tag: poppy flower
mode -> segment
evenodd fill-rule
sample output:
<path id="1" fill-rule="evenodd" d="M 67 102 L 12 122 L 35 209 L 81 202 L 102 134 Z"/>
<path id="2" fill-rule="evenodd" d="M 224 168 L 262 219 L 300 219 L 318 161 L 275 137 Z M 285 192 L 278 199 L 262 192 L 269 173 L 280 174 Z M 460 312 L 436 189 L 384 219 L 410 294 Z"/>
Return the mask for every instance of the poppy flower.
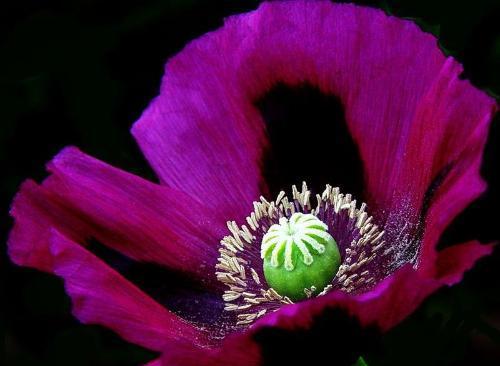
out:
<path id="1" fill-rule="evenodd" d="M 16 263 L 60 276 L 72 301 L 73 314 L 83 323 L 107 326 L 128 341 L 163 354 L 150 365 L 173 364 L 253 365 L 260 362 L 259 348 L 251 338 L 259 328 L 308 329 L 325 309 L 340 308 L 357 318 L 363 326 L 373 325 L 385 331 L 404 319 L 430 294 L 442 286 L 454 284 L 480 258 L 492 252 L 492 246 L 472 241 L 437 251 L 436 243 L 451 220 L 486 189 L 479 170 L 490 121 L 496 108 L 496 101 L 461 78 L 462 67 L 452 58 L 444 55 L 433 36 L 422 32 L 415 24 L 370 8 L 319 1 L 264 2 L 256 11 L 228 18 L 223 27 L 196 40 L 167 62 L 160 92 L 132 128 L 132 133 L 160 181 L 155 184 L 93 158 L 72 147 L 64 149 L 48 165 L 49 176 L 42 183 L 24 182 L 10 210 L 15 222 L 8 241 L 9 256 Z M 364 197 L 357 197 L 328 185 L 323 192 L 311 192 L 305 184 L 272 197 L 263 173 L 263 156 L 272 148 L 267 128 L 255 102 L 279 83 L 294 87 L 309 83 L 326 95 L 336 95 L 344 107 L 346 126 L 357 147 L 363 166 Z M 202 285 L 201 292 L 175 291 L 163 304 L 156 301 L 89 249 L 94 240 L 134 260 L 161 265 Z M 301 129 L 296 131 L 296 140 L 290 141 L 288 155 L 292 166 L 296 162 L 332 172 L 341 156 L 318 156 L 308 163 L 298 159 L 304 149 L 315 151 L 315 141 L 303 141 Z"/>

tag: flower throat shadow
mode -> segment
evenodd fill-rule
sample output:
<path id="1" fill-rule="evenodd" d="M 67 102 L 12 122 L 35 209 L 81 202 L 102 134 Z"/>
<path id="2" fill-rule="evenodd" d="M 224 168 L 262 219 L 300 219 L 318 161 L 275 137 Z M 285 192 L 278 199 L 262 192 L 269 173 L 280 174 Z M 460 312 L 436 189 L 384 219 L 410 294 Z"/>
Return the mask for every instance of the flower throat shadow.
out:
<path id="1" fill-rule="evenodd" d="M 323 191 L 326 184 L 340 187 L 342 191 L 350 193 L 359 200 L 364 200 L 363 191 L 363 164 L 356 144 L 349 131 L 345 120 L 344 109 L 339 98 L 333 95 L 326 95 L 317 88 L 309 84 L 290 86 L 280 83 L 255 102 L 265 121 L 269 144 L 262 157 L 263 192 L 268 191 L 266 196 L 276 197 L 281 190 L 288 191 L 293 184 L 300 185 L 302 181 L 306 181 L 313 192 L 318 193 Z"/>

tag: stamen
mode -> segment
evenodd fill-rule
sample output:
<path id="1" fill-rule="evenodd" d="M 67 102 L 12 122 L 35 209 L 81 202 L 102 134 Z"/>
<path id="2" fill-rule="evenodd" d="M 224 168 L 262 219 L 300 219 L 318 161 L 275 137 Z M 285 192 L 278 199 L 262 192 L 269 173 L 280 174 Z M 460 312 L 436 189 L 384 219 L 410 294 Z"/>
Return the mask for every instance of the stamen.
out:
<path id="1" fill-rule="evenodd" d="M 321 285 L 305 284 L 297 289 L 301 296 L 291 296 L 296 300 L 324 295 L 330 291 L 360 292 L 377 282 L 379 270 L 374 271 L 374 260 L 382 262 L 384 257 L 391 254 L 391 249 L 383 240 L 384 232 L 380 231 L 366 211 L 366 204 L 362 203 L 359 208 L 350 194 L 343 195 L 337 187 L 327 185 L 323 193 L 315 195 L 315 207 L 311 207 L 311 193 L 304 182 L 300 191 L 293 185 L 291 201 L 282 190 L 273 202 L 263 197 L 257 202 L 253 202 L 253 210 L 240 228 L 234 221 L 229 221 L 227 225 L 230 234 L 221 240 L 220 254 L 216 269 L 216 278 L 228 287 L 223 295 L 226 310 L 235 314 L 234 325 L 247 326 L 265 314 L 278 309 L 282 305 L 294 303 L 285 290 L 273 285 L 265 273 L 262 258 L 269 261 L 269 267 L 287 273 L 293 274 L 299 271 L 315 273 L 314 267 L 330 248 L 326 243 L 335 238 L 342 258 L 342 262 L 333 278 Z"/>

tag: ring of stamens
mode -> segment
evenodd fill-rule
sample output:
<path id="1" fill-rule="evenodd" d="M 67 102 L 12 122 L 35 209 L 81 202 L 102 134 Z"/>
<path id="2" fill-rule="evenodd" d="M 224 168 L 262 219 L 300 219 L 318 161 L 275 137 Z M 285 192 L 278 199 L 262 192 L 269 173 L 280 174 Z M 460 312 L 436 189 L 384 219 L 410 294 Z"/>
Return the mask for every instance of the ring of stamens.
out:
<path id="1" fill-rule="evenodd" d="M 250 324 L 267 313 L 279 309 L 282 305 L 294 303 L 288 297 L 283 296 L 267 285 L 262 272 L 261 243 L 266 234 L 274 232 L 273 226 L 288 220 L 297 212 L 315 216 L 328 226 L 328 232 L 333 235 L 339 244 L 342 257 L 342 262 L 338 271 L 331 283 L 316 296 L 322 296 L 335 288 L 347 292 L 360 292 L 373 285 L 375 279 L 371 265 L 375 258 L 383 258 L 391 252 L 382 239 L 384 233 L 372 222 L 373 218 L 365 212 L 366 206 L 363 202 L 358 209 L 350 194 L 343 195 L 339 190 L 328 185 L 321 195 L 316 195 L 317 205 L 312 209 L 310 201 L 311 193 L 304 182 L 301 191 L 297 190 L 296 186 L 292 186 L 292 200 L 288 200 L 284 192 L 280 192 L 276 200 L 269 202 L 262 196 L 259 202 L 253 202 L 254 210 L 246 219 L 247 225 L 238 226 L 233 220 L 226 223 L 231 234 L 222 239 L 216 271 L 217 279 L 228 287 L 223 294 L 226 311 L 235 313 L 236 325 L 243 326 Z M 317 290 L 313 289 L 303 289 L 308 298 Z M 306 254 L 303 261 L 308 261 Z M 267 251 L 270 247 L 262 248 Z M 288 263 L 289 269 L 292 264 Z"/>

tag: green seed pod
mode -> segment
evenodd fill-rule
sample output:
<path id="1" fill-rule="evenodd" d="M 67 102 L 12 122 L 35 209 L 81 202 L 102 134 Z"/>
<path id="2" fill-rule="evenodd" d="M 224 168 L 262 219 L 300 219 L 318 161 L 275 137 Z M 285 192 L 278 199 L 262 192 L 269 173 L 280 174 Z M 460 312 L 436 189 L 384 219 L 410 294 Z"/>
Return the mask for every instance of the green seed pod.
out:
<path id="1" fill-rule="evenodd" d="M 333 237 L 329 234 L 327 225 L 312 214 L 294 213 L 289 220 L 283 217 L 278 224 L 272 225 L 263 238 L 261 248 L 261 257 L 263 261 L 264 276 L 269 286 L 276 290 L 280 295 L 289 297 L 293 302 L 306 298 L 310 294 L 316 294 L 322 291 L 332 280 L 339 269 L 341 258 L 337 245 Z"/>

